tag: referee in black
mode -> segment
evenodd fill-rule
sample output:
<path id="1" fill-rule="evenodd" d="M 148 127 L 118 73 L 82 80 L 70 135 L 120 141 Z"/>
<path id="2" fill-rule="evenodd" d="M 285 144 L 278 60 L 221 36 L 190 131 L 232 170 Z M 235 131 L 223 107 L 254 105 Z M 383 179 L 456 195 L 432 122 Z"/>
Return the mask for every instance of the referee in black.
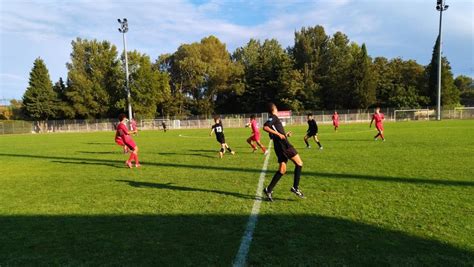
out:
<path id="1" fill-rule="evenodd" d="M 299 189 L 299 184 L 303 163 L 297 151 L 289 142 L 287 138 L 291 135 L 291 132 L 286 133 L 280 120 L 277 115 L 278 109 L 274 103 L 268 103 L 268 111 L 270 116 L 268 120 L 264 125 L 264 131 L 268 132 L 274 144 L 274 150 L 277 156 L 279 164 L 279 170 L 274 175 L 270 184 L 262 190 L 266 195 L 269 201 L 273 201 L 272 194 L 274 188 L 280 179 L 286 172 L 288 160 L 291 160 L 295 165 L 293 187 L 289 190 L 300 198 L 304 198 L 303 194 Z"/>

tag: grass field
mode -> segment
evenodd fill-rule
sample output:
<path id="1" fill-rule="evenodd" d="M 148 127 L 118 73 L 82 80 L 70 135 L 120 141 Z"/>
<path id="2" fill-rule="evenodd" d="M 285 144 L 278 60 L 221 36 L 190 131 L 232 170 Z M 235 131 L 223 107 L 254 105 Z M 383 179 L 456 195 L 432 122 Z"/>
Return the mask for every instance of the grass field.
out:
<path id="1" fill-rule="evenodd" d="M 123 165 L 126 157 L 113 141 L 114 132 L 0 136 L 0 157 L 3 173 L 0 178 L 0 266 L 23 265 L 231 265 L 237 252 L 255 197 L 255 193 L 264 158 L 262 153 L 253 154 L 245 142 L 249 129 L 226 129 L 226 139 L 237 155 L 217 159 L 218 145 L 214 137 L 208 137 L 208 130 L 178 130 L 166 132 L 141 132 L 135 139 L 140 149 L 142 169 L 126 169 Z M 328 126 L 320 126 L 320 137 L 325 150 L 304 149 L 303 136 L 306 127 L 286 127 L 296 133 L 290 140 L 300 153 L 304 163 L 301 187 L 307 198 L 298 199 L 288 191 L 292 182 L 292 171 L 282 178 L 274 192 L 275 203 L 262 203 L 247 263 L 254 266 L 267 265 L 347 265 L 474 266 L 474 121 L 444 121 L 440 122 L 407 122 L 386 124 L 386 142 L 374 142 L 375 131 L 366 124 L 343 125 L 337 134 Z M 265 185 L 278 167 L 272 150 Z M 268 146 L 268 137 L 264 134 L 263 141 Z"/>

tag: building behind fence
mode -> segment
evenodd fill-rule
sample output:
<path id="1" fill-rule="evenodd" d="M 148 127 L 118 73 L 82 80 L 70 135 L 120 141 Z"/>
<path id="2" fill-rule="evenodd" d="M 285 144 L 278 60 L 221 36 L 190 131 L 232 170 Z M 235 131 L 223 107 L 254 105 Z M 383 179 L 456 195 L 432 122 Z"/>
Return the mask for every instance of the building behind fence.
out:
<path id="1" fill-rule="evenodd" d="M 101 120 L 52 120 L 45 122 L 19 121 L 0 121 L 0 134 L 42 133 L 61 132 L 84 132 L 107 131 L 114 131 L 117 119 L 103 119 Z M 140 130 L 162 130 L 162 123 L 164 122 L 168 129 L 188 129 L 209 128 L 214 123 L 212 117 L 198 116 L 183 118 L 174 118 L 176 117 L 139 120 L 137 124 Z M 436 119 L 435 109 L 408 109 L 404 110 L 389 108 L 382 110 L 387 121 L 429 120 Z M 347 123 L 370 122 L 373 113 L 373 110 L 338 110 L 340 123 L 343 124 Z M 249 120 L 250 114 L 227 114 L 219 116 L 223 119 L 224 127 L 229 128 L 235 128 L 244 127 Z M 457 108 L 442 111 L 442 119 L 474 119 L 474 107 L 469 108 Z M 287 125 L 302 125 L 306 124 L 306 112 L 293 112 L 289 117 L 282 119 Z M 332 123 L 332 118 L 333 112 L 323 111 L 313 111 L 314 117 L 319 124 L 323 124 Z M 255 114 L 261 126 L 269 118 L 267 113 Z"/>

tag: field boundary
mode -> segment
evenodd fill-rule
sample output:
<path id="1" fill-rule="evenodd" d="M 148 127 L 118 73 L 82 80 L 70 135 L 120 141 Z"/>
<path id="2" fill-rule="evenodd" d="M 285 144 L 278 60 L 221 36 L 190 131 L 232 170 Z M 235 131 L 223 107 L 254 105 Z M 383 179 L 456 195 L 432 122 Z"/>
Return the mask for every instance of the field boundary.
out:
<path id="1" fill-rule="evenodd" d="M 241 267 L 245 266 L 246 261 L 249 250 L 252 240 L 254 231 L 257 223 L 259 210 L 261 205 L 262 199 L 263 183 L 264 183 L 271 151 L 271 147 L 272 141 L 270 140 L 267 148 L 268 153 L 265 158 L 261 173 L 260 174 L 259 180 L 256 192 L 256 196 L 253 205 L 246 227 L 245 231 L 242 237 L 240 245 L 233 264 L 234 267 Z"/>

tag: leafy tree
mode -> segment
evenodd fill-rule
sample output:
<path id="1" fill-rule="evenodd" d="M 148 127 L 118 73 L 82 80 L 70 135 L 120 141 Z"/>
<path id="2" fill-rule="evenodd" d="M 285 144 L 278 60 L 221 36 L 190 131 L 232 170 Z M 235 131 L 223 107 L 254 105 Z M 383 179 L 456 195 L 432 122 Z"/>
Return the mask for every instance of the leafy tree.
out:
<path id="1" fill-rule="evenodd" d="M 251 40 L 247 45 L 236 50 L 233 57 L 244 66 L 245 74 L 245 90 L 241 98 L 242 108 L 246 112 L 264 111 L 266 102 L 274 102 L 282 108 L 297 110 L 302 108 L 302 102 L 303 78 L 300 72 L 293 69 L 294 63 L 289 55 L 275 39 L 270 40 L 265 40 L 263 44 L 256 40 Z"/>
<path id="2" fill-rule="evenodd" d="M 29 85 L 23 96 L 23 110 L 28 117 L 37 120 L 47 120 L 55 116 L 55 109 L 56 99 L 52 83 L 50 79 L 49 72 L 44 62 L 41 58 L 37 58 L 34 62 L 33 67 L 30 73 Z"/>
<path id="3" fill-rule="evenodd" d="M 137 51 L 128 52 L 130 75 L 129 75 L 133 110 L 137 118 L 154 118 L 157 114 L 157 108 L 165 102 L 170 100 L 170 92 L 168 76 L 154 68 L 151 62 L 150 57 Z"/>
<path id="4" fill-rule="evenodd" d="M 322 100 L 325 108 L 328 109 L 348 107 L 351 100 L 351 95 L 350 93 L 352 86 L 350 82 L 350 70 L 353 60 L 351 52 L 351 47 L 349 44 L 349 40 L 347 36 L 341 32 L 336 32 L 329 41 L 327 50 L 323 57 L 323 61 L 321 69 L 323 74 L 321 84 Z"/>
<path id="5" fill-rule="evenodd" d="M 66 95 L 68 101 L 73 108 L 77 117 L 82 118 L 101 118 L 114 115 L 116 112 L 125 110 L 125 104 L 123 101 L 125 93 L 124 86 L 124 75 L 117 56 L 118 54 L 116 47 L 107 41 L 88 40 L 77 38 L 72 44 L 71 62 L 67 63 L 68 75 Z"/>
<path id="6" fill-rule="evenodd" d="M 305 109 L 316 109 L 321 107 L 321 81 L 324 74 L 323 72 L 324 56 L 327 52 L 330 37 L 326 35 L 324 27 L 319 25 L 314 27 L 302 28 L 299 32 L 295 32 L 295 44 L 289 51 L 295 62 L 295 69 L 300 71 L 302 73 L 303 83 L 303 104 Z"/>
<path id="7" fill-rule="evenodd" d="M 169 70 L 174 90 L 185 97 L 184 105 L 188 104 L 192 113 L 209 115 L 213 113 L 216 108 L 216 103 L 222 102 L 221 97 L 226 93 L 236 93 L 240 90 L 239 77 L 242 73 L 237 64 L 231 60 L 231 56 L 227 50 L 225 44 L 221 43 L 215 36 L 210 36 L 202 39 L 200 43 L 185 44 L 180 46 L 176 52 L 171 56 L 167 58 L 162 58 L 160 66 Z"/>
<path id="8" fill-rule="evenodd" d="M 454 83 L 457 88 L 461 94 L 460 96 L 460 100 L 462 105 L 470 106 L 474 106 L 474 82 L 472 78 L 464 75 L 460 75 L 455 78 Z"/>

